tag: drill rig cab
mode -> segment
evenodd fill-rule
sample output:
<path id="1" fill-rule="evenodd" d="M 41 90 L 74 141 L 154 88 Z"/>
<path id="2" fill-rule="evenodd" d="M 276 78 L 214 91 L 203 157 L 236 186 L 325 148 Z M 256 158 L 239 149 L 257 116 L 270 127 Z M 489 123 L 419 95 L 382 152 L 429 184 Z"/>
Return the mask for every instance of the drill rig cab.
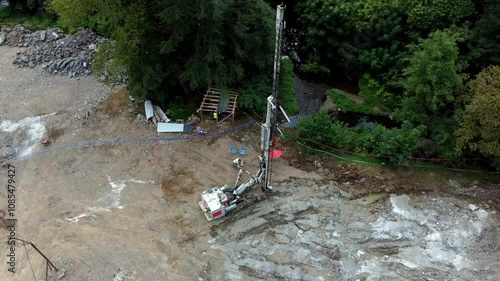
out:
<path id="1" fill-rule="evenodd" d="M 227 185 L 220 187 L 214 187 L 201 192 L 201 201 L 199 201 L 199 206 L 209 221 L 223 217 L 229 212 L 237 208 L 237 205 L 245 200 L 243 194 L 257 184 L 261 184 L 261 187 L 264 192 L 271 192 L 272 188 L 270 181 L 271 172 L 270 159 L 270 150 L 277 126 L 277 97 L 279 89 L 279 77 L 281 61 L 281 37 L 284 26 L 284 15 L 285 5 L 278 5 L 276 19 L 276 41 L 274 59 L 273 87 L 272 93 L 267 99 L 266 119 L 262 125 L 261 144 L 261 154 L 259 157 L 259 170 L 254 174 L 247 172 L 250 176 L 247 180 L 237 187 L 228 187 Z M 236 183 L 237 183 L 242 173 L 241 168 Z"/>

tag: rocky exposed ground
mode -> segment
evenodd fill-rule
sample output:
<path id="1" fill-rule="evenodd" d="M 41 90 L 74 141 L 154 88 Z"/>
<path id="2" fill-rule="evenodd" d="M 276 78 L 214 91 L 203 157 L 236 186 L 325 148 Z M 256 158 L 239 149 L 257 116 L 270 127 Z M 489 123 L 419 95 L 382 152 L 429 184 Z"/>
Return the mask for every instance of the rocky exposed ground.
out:
<path id="1" fill-rule="evenodd" d="M 26 47 L 27 49 L 18 53 L 13 63 L 20 67 L 34 67 L 40 64 L 48 73 L 63 75 L 70 78 L 89 75 L 91 72 L 91 55 L 97 51 L 97 46 L 105 40 L 98 36 L 93 32 L 87 29 L 80 28 L 75 34 L 67 36 L 62 30 L 56 28 L 52 29 L 37 31 L 32 31 L 25 27 L 19 25 L 13 28 L 2 28 L 0 32 L 0 45 L 6 45 L 14 47 Z"/>
<path id="2" fill-rule="evenodd" d="M 416 195 L 374 194 L 358 199 L 351 199 L 349 193 L 341 192 L 338 183 L 301 179 L 279 183 L 276 188 L 283 192 L 249 210 L 245 210 L 215 228 L 215 237 L 211 242 L 213 247 L 226 252 L 228 256 L 223 265 L 226 271 L 225 280 L 395 280 L 496 280 L 500 277 L 498 252 L 499 229 L 495 211 L 487 210 L 460 200 L 427 194 Z"/>

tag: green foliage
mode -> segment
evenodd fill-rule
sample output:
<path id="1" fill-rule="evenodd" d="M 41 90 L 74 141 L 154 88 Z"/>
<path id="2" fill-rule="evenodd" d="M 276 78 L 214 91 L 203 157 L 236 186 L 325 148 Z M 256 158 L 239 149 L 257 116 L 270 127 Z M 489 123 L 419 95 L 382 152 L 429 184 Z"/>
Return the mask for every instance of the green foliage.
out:
<path id="1" fill-rule="evenodd" d="M 197 110 L 189 106 L 189 103 L 180 99 L 178 99 L 172 101 L 168 103 L 169 117 L 170 119 L 175 120 L 181 119 L 186 120 Z"/>
<path id="2" fill-rule="evenodd" d="M 419 146 L 418 139 L 421 135 L 425 127 L 414 128 L 409 122 L 404 122 L 401 129 L 387 129 L 381 125 L 377 126 L 375 134 L 375 142 L 377 145 L 375 146 L 374 153 L 380 157 L 387 160 L 391 163 L 400 164 L 407 163 L 412 154 Z"/>
<path id="3" fill-rule="evenodd" d="M 12 27 L 19 24 L 38 30 L 52 28 L 56 26 L 56 20 L 51 15 L 46 13 L 42 13 L 32 14 L 20 11 L 11 11 L 7 9 L 0 9 L 0 26 L 8 26 Z"/>
<path id="4" fill-rule="evenodd" d="M 306 62 L 312 66 L 306 64 L 304 71 L 319 71 L 326 73 L 325 69 L 316 67 L 316 65 L 326 66 L 331 73 L 343 70 L 353 74 L 371 72 L 381 76 L 385 82 L 401 71 L 401 67 L 395 69 L 400 59 L 398 52 L 404 49 L 406 43 L 402 43 L 401 39 L 405 40 L 402 18 L 398 11 L 397 1 L 375 0 L 356 0 L 352 1 L 338 0 L 327 1 L 323 0 L 310 0 L 308 1 L 299 1 L 297 7 L 301 15 L 300 19 L 301 25 L 307 30 L 307 38 L 304 44 L 305 48 L 302 52 Z"/>
<path id="5" fill-rule="evenodd" d="M 457 122 L 454 118 L 450 118 L 434 117 L 430 123 L 428 127 L 430 133 L 430 137 L 435 145 L 435 151 L 439 157 L 449 159 L 453 159 L 457 157 L 456 149 L 456 139 L 455 132 L 458 126 Z"/>
<path id="6" fill-rule="evenodd" d="M 312 62 L 308 63 L 300 65 L 299 69 L 301 73 L 307 74 L 320 75 L 320 76 L 324 75 L 328 75 L 330 74 L 330 70 L 327 67 L 316 62 Z"/>
<path id="7" fill-rule="evenodd" d="M 330 97 L 335 104 L 339 107 L 341 111 L 348 112 L 353 112 L 376 115 L 378 113 L 374 111 L 373 106 L 367 103 L 358 103 L 349 97 L 345 94 L 334 90 L 327 90 L 326 95 Z"/>
<path id="8" fill-rule="evenodd" d="M 299 132 L 299 136 L 313 141 L 340 149 L 365 153 L 373 153 L 390 163 L 397 164 L 406 163 L 411 158 L 412 154 L 419 146 L 418 139 L 422 134 L 424 130 L 423 126 L 416 128 L 412 127 L 409 123 L 405 122 L 401 129 L 388 129 L 380 125 L 377 125 L 374 132 L 361 128 L 348 128 L 344 123 L 333 123 L 329 115 L 324 111 L 320 111 L 315 114 L 301 119 L 298 124 Z"/>
<path id="9" fill-rule="evenodd" d="M 479 73 L 476 78 L 468 83 L 470 102 L 466 105 L 464 110 L 458 115 L 460 123 L 459 129 L 457 131 L 457 148 L 462 153 L 467 150 L 478 152 L 487 157 L 500 158 L 500 66 L 490 66 Z"/>
<path id="10" fill-rule="evenodd" d="M 98 76 L 104 76 L 105 82 L 110 83 L 121 82 L 120 78 L 126 75 L 126 70 L 122 62 L 118 58 L 115 53 L 115 49 L 114 45 L 112 41 L 107 41 L 100 44 L 97 52 L 92 55 L 92 69 L 94 73 Z"/>
<path id="11" fill-rule="evenodd" d="M 457 63 L 458 57 L 458 48 L 456 42 L 456 37 L 452 34 L 442 31 L 438 31 L 429 35 L 429 38 L 421 41 L 419 45 L 409 46 L 413 51 L 412 55 L 409 60 L 409 65 L 405 70 L 405 79 L 401 82 L 405 90 L 401 108 L 397 114 L 400 120 L 407 120 L 419 124 L 423 124 L 429 122 L 429 116 L 435 114 L 449 104 L 454 100 L 453 90 L 461 84 L 461 78 L 459 72 L 463 67 Z"/>
<path id="12" fill-rule="evenodd" d="M 332 120 L 326 111 L 322 110 L 314 114 L 303 118 L 298 122 L 298 132 L 300 137 L 308 138 L 320 143 L 330 145 L 332 144 L 331 128 L 332 124 Z"/>
<path id="13" fill-rule="evenodd" d="M 295 76 L 293 70 L 293 65 L 292 61 L 288 58 L 283 58 L 281 66 L 281 85 L 280 90 L 279 97 L 283 102 L 285 110 L 289 115 L 296 115 L 299 111 L 299 106 L 296 97 L 294 82 Z"/>
<path id="14" fill-rule="evenodd" d="M 363 99 L 365 103 L 378 107 L 382 110 L 386 111 L 390 111 L 396 107 L 399 103 L 400 98 L 394 94 L 390 93 L 376 80 L 372 78 L 370 74 L 365 74 L 359 82 L 359 87 L 360 89 L 359 94 Z"/>
<path id="15" fill-rule="evenodd" d="M 326 1 L 322 0 L 310 0 L 308 1 L 300 1 L 297 6 L 301 15 L 300 22 L 305 28 L 308 34 L 304 53 L 307 53 L 312 62 L 316 62 L 320 61 L 324 64 L 344 65 L 347 63 L 345 57 L 340 55 L 344 48 L 342 48 L 344 42 L 350 42 L 349 38 L 355 29 L 355 24 L 353 18 L 353 5 L 345 1 L 339 0 Z M 336 59 L 341 61 L 334 62 Z"/>
<path id="16" fill-rule="evenodd" d="M 28 12 L 33 13 L 42 8 L 43 8 L 43 1 L 41 0 L 9 0 L 9 7 L 11 11 L 19 11 L 24 13 Z"/>
<path id="17" fill-rule="evenodd" d="M 480 69 L 485 68 L 490 65 L 500 65 L 500 2 L 496 0 L 484 0 L 485 7 L 484 8 L 484 13 L 477 21 L 474 27 L 471 31 L 471 37 L 468 43 L 470 51 L 469 57 L 470 63 L 479 68 Z"/>
<path id="18" fill-rule="evenodd" d="M 403 76 L 403 70 L 407 67 L 407 63 L 404 59 L 407 55 L 406 45 L 418 44 L 419 40 L 438 30 L 454 28 L 465 30 L 469 20 L 473 20 L 478 15 L 472 0 L 405 0 L 397 1 L 375 0 L 298 0 L 297 9 L 301 15 L 299 19 L 300 26 L 307 34 L 298 51 L 302 60 L 313 65 L 304 68 L 312 71 L 316 70 L 313 63 L 322 62 L 318 65 L 325 66 L 332 73 L 345 73 L 352 77 L 359 77 L 363 74 L 369 73 L 391 92 L 400 93 L 402 84 L 396 82 Z M 500 52 L 494 52 L 500 45 L 497 26 L 500 22 L 498 18 L 499 13 L 494 16 L 490 11 L 488 19 L 482 22 L 489 23 L 488 28 L 481 26 L 485 40 L 481 40 L 483 48 L 471 49 L 476 57 L 484 53 L 497 57 Z M 496 0 L 482 0 L 492 3 Z M 471 38 L 471 44 L 478 41 Z"/>
<path id="19" fill-rule="evenodd" d="M 472 15 L 475 11 L 474 3 L 470 0 L 430 0 L 426 1 L 416 0 L 400 0 L 400 7 L 405 10 L 408 17 L 408 23 L 413 29 L 429 31 L 449 27 L 450 25 L 459 23 L 463 19 Z"/>
<path id="20" fill-rule="evenodd" d="M 330 138 L 331 136 L 331 143 L 330 145 L 337 148 L 345 150 L 351 150 L 355 149 L 353 144 L 352 142 L 353 132 L 348 128 L 346 124 L 340 122 L 336 122 L 332 124 L 330 128 L 331 132 Z"/>
<path id="21" fill-rule="evenodd" d="M 386 1 L 380 0 L 299 0 L 297 6 L 300 26 L 306 34 L 297 51 L 304 64 L 299 67 L 300 73 L 313 80 L 327 81 L 333 77 L 344 76 L 355 79 L 361 76 L 359 94 L 365 101 L 361 106 L 343 94 L 328 92 L 342 110 L 371 114 L 374 106 L 386 111 L 396 110 L 394 116 L 401 121 L 409 121 L 415 126 L 421 124 L 428 125 L 429 129 L 424 137 L 433 139 L 436 153 L 441 157 L 452 158 L 457 156 L 453 148 L 457 145 L 454 133 L 458 125 L 448 116 L 457 116 L 456 111 L 465 100 L 469 113 L 465 108 L 458 114 L 461 119 L 463 136 L 461 151 L 479 153 L 492 158 L 492 145 L 491 140 L 498 128 L 491 126 L 496 122 L 482 115 L 500 110 L 491 107 L 493 96 L 487 100 L 478 98 L 468 91 L 466 95 L 460 95 L 463 79 L 492 64 L 500 64 L 500 2 L 495 0 L 430 0 L 426 1 L 416 0 Z M 472 99 L 480 99 L 487 109 L 480 112 L 479 105 L 474 109 Z M 371 149 L 359 149 L 364 142 L 361 136 L 359 141 L 353 136 L 352 140 L 359 151 L 366 151 Z M 474 123 L 469 115 L 476 111 L 478 118 Z M 488 153 L 479 151 L 479 147 L 488 148 Z M 484 132 L 473 128 L 484 127 Z"/>
<path id="22" fill-rule="evenodd" d="M 113 35 L 112 29 L 117 28 L 122 28 L 122 25 L 127 18 L 133 16 L 125 14 L 128 12 L 128 7 L 122 0 L 75 0 L 71 1 L 65 0 L 51 0 L 50 5 L 50 9 L 56 13 L 59 17 L 58 22 L 61 27 L 72 32 L 76 31 L 78 27 L 85 27 L 90 28 L 99 33 L 109 36 Z"/>
<path id="23" fill-rule="evenodd" d="M 355 21 L 355 25 L 358 30 L 364 30 L 371 29 L 375 23 L 379 23 L 381 18 L 386 19 L 394 13 L 398 1 L 376 0 L 359 0 L 357 1 L 344 1 L 347 2 L 352 2 L 352 11 Z"/>
<path id="24" fill-rule="evenodd" d="M 312 140 L 315 142 L 323 144 L 337 148 L 346 150 L 353 149 L 352 138 L 353 133 L 351 131 L 344 123 L 333 123 L 331 118 L 326 111 L 322 110 L 312 115 L 303 118 L 298 122 L 299 136 Z"/>
<path id="25" fill-rule="evenodd" d="M 266 111 L 266 99 L 272 91 L 272 77 L 265 75 L 254 76 L 251 80 L 244 80 L 238 91 L 238 107 L 241 109 L 252 109 L 256 110 L 260 114 L 264 114 Z"/>
<path id="26" fill-rule="evenodd" d="M 350 130 L 353 132 L 351 141 L 352 147 L 355 152 L 362 153 L 366 153 L 364 154 L 370 153 L 373 151 L 376 145 L 376 141 L 375 136 L 370 130 L 363 128 L 354 128 Z"/>
<path id="27" fill-rule="evenodd" d="M 271 67 L 274 34 L 273 29 L 274 14 L 268 5 L 259 0 L 246 1 L 242 2 L 234 0 L 216 1 L 196 0 L 198 1 L 169 1 L 163 5 L 159 18 L 169 32 L 160 44 L 160 53 L 172 58 L 172 63 L 181 70 L 179 77 L 182 83 L 188 84 L 191 89 L 203 88 L 210 84 L 219 87 L 233 86 L 243 80 L 249 74 L 257 74 Z"/>
<path id="28" fill-rule="evenodd" d="M 244 106 L 253 106 L 257 98 L 253 94 L 251 89 L 260 88 L 245 84 L 263 73 L 272 75 L 272 62 L 274 35 L 274 12 L 265 2 L 258 0 L 243 1 L 233 0 L 218 1 L 212 0 L 178 1 L 143 0 L 133 1 L 111 0 L 52 0 L 51 8 L 60 16 L 59 24 L 68 29 L 84 26 L 92 28 L 116 41 L 113 57 L 126 67 L 131 94 L 137 97 L 165 100 L 174 95 L 181 89 L 186 93 L 195 90 L 204 90 L 208 86 L 223 88 L 233 88 L 239 92 L 240 88 L 245 92 L 243 100 Z"/>
<path id="29" fill-rule="evenodd" d="M 129 90 L 132 95 L 138 98 L 143 99 L 151 98 L 163 102 L 167 101 L 169 97 L 165 92 L 165 89 L 168 89 L 172 95 L 170 97 L 172 97 L 178 93 L 179 93 L 179 88 L 175 84 L 176 82 L 173 77 L 169 77 L 164 71 L 162 63 L 166 64 L 168 62 L 163 60 L 160 56 L 155 56 L 143 54 L 138 54 L 134 57 L 128 58 L 127 67 L 127 72 L 129 80 Z"/>
<path id="30" fill-rule="evenodd" d="M 399 31 L 393 29 L 390 34 L 378 37 L 373 47 L 371 47 L 360 50 L 359 55 L 351 57 L 351 63 L 353 66 L 353 70 L 361 74 L 367 72 L 373 76 L 373 78 L 382 82 L 393 89 L 399 90 L 401 86 L 394 82 L 397 81 L 402 74 L 405 66 L 403 58 L 405 54 L 404 44 L 400 41 L 402 34 L 398 34 Z M 354 66 L 358 66 L 355 69 Z"/>

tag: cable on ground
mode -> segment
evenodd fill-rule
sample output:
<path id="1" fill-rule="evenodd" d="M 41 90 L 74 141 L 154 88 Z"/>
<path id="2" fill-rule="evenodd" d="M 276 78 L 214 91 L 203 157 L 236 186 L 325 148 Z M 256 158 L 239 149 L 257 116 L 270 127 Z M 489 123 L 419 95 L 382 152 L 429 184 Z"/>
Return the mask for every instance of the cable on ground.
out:
<path id="1" fill-rule="evenodd" d="M 20 156 L 18 155 L 12 158 L 0 160 L 0 165 L 8 161 L 22 159 L 27 159 L 43 154 L 68 148 L 77 147 L 82 147 L 89 146 L 106 144 L 111 143 L 143 143 L 147 142 L 168 141 L 192 140 L 196 139 L 200 139 L 222 135 L 228 134 L 241 129 L 255 123 L 253 119 L 252 121 L 245 123 L 225 131 L 202 135 L 185 137 L 174 137 L 170 138 L 166 137 L 153 138 L 135 139 L 125 139 L 103 140 L 85 142 L 65 145 L 58 147 L 53 148 L 40 151 L 24 156 Z"/>

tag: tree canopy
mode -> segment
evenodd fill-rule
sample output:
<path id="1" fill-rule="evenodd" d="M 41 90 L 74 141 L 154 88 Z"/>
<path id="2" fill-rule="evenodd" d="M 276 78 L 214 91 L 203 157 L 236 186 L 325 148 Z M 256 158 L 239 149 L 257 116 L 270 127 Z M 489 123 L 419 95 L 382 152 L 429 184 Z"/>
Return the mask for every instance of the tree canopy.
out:
<path id="1" fill-rule="evenodd" d="M 288 101 L 294 100 L 294 75 L 325 83 L 338 82 L 356 83 L 355 87 L 347 87 L 340 89 L 359 96 L 365 102 L 359 103 L 342 94 L 338 94 L 353 105 L 352 112 L 360 112 L 361 107 L 370 108 L 369 114 L 385 114 L 398 120 L 399 128 L 385 128 L 379 124 L 376 132 L 349 128 L 345 124 L 331 123 L 323 112 L 303 122 L 301 132 L 317 132 L 325 123 L 329 129 L 318 135 L 321 141 L 356 151 L 370 152 L 398 163 L 409 157 L 421 138 L 425 138 L 435 146 L 425 154 L 449 158 L 457 157 L 458 153 L 477 156 L 498 157 L 498 120 L 494 113 L 498 112 L 498 67 L 493 65 L 500 65 L 500 1 L 494 0 L 287 0 L 287 29 L 284 42 L 291 61 L 286 66 L 287 79 L 283 78 Z M 177 96 L 187 97 L 210 86 L 235 89 L 239 92 L 239 106 L 247 108 L 264 108 L 266 96 L 271 92 L 275 16 L 272 7 L 283 2 L 272 0 L 197 0 L 189 1 L 167 0 L 50 0 L 50 7 L 58 16 L 60 26 L 74 32 L 80 26 L 88 27 L 113 40 L 112 44 L 102 44 L 94 60 L 94 66 L 117 65 L 116 69 L 125 69 L 129 79 L 129 88 L 133 96 L 167 101 Z M 42 2 L 31 0 L 10 1 L 18 8 L 34 9 Z M 380 152 L 374 144 L 378 141 L 383 141 Z"/>
<path id="2" fill-rule="evenodd" d="M 500 66 L 490 66 L 479 73 L 476 78 L 468 83 L 468 101 L 466 103 L 465 109 L 460 115 L 460 126 L 456 133 L 458 137 L 457 142 L 457 146 L 460 151 L 467 151 L 465 150 L 477 151 L 486 156 L 498 159 L 500 158 Z"/>
<path id="3" fill-rule="evenodd" d="M 404 89 L 404 98 L 402 102 L 402 108 L 398 113 L 400 120 L 406 120 L 420 124 L 425 124 L 429 119 L 433 115 L 451 103 L 454 99 L 453 90 L 462 83 L 459 73 L 462 67 L 458 62 L 458 55 L 459 51 L 456 43 L 456 39 L 452 34 L 442 31 L 437 31 L 429 35 L 428 39 L 422 40 L 418 45 L 410 46 L 413 52 L 409 59 L 409 65 L 404 72 L 404 77 L 401 82 Z"/>
<path id="4" fill-rule="evenodd" d="M 468 43 L 470 52 L 469 56 L 470 63 L 480 69 L 488 66 L 492 64 L 495 65 L 500 65 L 500 1 L 494 0 L 484 0 L 484 7 L 482 11 L 478 11 L 482 14 L 477 20 L 475 26 L 471 31 L 470 40 Z"/>
<path id="5" fill-rule="evenodd" d="M 116 40 L 115 53 L 127 67 L 132 94 L 139 97 L 154 97 L 162 101 L 173 93 L 204 89 L 208 86 L 225 87 L 238 87 L 240 82 L 258 79 L 262 72 L 272 75 L 272 65 L 274 34 L 274 14 L 269 5 L 260 0 L 234 0 L 212 1 L 201 0 L 189 1 L 172 1 L 146 0 L 134 1 L 112 0 L 52 0 L 52 8 L 59 14 L 61 23 L 68 28 L 86 25 Z"/>
<path id="6" fill-rule="evenodd" d="M 460 23 L 460 21 L 474 14 L 475 8 L 472 0 L 430 0 L 426 1 L 416 0 L 400 0 L 400 6 L 405 12 L 408 18 L 408 24 L 416 30 L 429 31 L 446 28 L 451 25 Z"/>

